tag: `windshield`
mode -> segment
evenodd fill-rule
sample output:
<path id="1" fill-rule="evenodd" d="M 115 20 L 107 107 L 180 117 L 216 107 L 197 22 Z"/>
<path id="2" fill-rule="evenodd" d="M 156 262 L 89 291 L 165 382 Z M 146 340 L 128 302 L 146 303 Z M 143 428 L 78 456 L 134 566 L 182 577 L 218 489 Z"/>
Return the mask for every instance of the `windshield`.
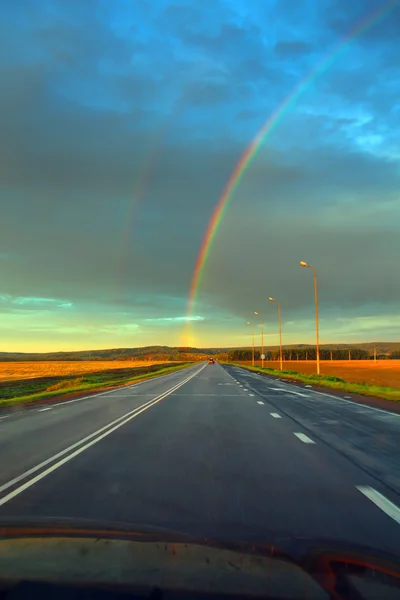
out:
<path id="1" fill-rule="evenodd" d="M 400 249 L 399 156 L 399 106 L 400 6 L 397 1 L 299 0 L 84 0 L 2 1 L 0 65 L 1 180 L 0 259 L 0 527 L 70 528 L 87 531 L 156 531 L 214 543 L 255 543 L 277 548 L 297 564 L 310 552 L 354 553 L 400 563 L 400 334 L 398 258 Z"/>

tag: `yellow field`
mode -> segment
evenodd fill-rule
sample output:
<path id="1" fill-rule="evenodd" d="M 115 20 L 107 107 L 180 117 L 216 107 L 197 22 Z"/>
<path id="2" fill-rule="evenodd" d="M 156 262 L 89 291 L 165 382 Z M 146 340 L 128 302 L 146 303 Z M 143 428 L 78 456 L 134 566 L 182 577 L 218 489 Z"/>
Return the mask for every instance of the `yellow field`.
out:
<path id="1" fill-rule="evenodd" d="M 51 377 L 75 375 L 80 375 L 85 373 L 136 367 L 141 366 L 145 367 L 155 364 L 160 364 L 166 361 L 90 361 L 68 362 L 45 361 L 43 362 L 0 362 L 0 382 L 46 377 Z"/>
<path id="2" fill-rule="evenodd" d="M 321 361 L 320 366 L 321 375 L 331 375 L 339 377 L 346 381 L 358 383 L 363 383 L 385 387 L 390 387 L 396 389 L 400 389 L 400 360 L 378 360 L 375 364 L 373 360 L 363 361 Z M 306 374 L 313 374 L 317 371 L 315 361 L 284 361 L 283 368 L 285 370 L 295 371 Z M 270 368 L 279 369 L 279 361 L 264 361 L 264 366 Z M 239 364 L 251 365 L 251 361 L 246 361 Z M 261 361 L 256 361 L 256 366 L 261 366 Z"/>

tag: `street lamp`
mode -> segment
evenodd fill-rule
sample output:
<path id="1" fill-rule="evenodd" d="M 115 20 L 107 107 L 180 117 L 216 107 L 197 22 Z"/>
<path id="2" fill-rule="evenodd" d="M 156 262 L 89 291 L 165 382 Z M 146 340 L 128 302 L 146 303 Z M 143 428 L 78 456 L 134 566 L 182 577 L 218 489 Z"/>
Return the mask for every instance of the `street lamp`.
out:
<path id="1" fill-rule="evenodd" d="M 254 315 L 256 315 L 260 317 L 261 327 L 261 335 L 262 349 L 261 353 L 262 369 L 264 366 L 264 324 L 262 316 L 259 312 L 255 311 L 254 310 Z"/>
<path id="2" fill-rule="evenodd" d="M 319 314 L 318 299 L 317 278 L 316 269 L 305 261 L 300 261 L 300 265 L 303 267 L 307 267 L 313 270 L 314 282 L 315 309 L 316 311 L 316 351 L 317 373 L 319 376 L 320 372 L 320 363 L 319 340 Z"/>
<path id="3" fill-rule="evenodd" d="M 269 297 L 269 301 L 276 302 L 278 307 L 278 323 L 279 327 L 280 347 L 280 369 L 282 372 L 283 368 L 282 345 L 282 334 L 281 317 L 281 313 L 280 302 L 273 298 L 274 297 Z"/>
<path id="4" fill-rule="evenodd" d="M 255 347 L 254 344 L 254 323 L 253 325 L 250 321 L 246 321 L 247 324 L 252 326 L 252 365 L 254 368 Z"/>

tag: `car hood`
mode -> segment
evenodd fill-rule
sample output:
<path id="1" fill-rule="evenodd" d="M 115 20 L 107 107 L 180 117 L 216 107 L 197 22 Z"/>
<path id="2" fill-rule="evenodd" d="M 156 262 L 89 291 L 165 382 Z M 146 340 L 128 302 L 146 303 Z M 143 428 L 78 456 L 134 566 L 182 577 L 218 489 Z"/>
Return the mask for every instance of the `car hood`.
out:
<path id="1" fill-rule="evenodd" d="M 395 558 L 369 548 L 362 548 L 329 541 L 281 537 L 279 546 L 274 542 L 260 543 L 189 537 L 183 533 L 140 525 L 108 523 L 98 523 L 91 521 L 56 521 L 48 519 L 39 522 L 27 520 L 23 522 L 10 520 L 0 524 L 0 581 L 16 582 L 24 580 L 77 585 L 114 586 L 169 589 L 222 595 L 280 598 L 300 598 L 307 591 L 306 598 L 347 598 L 337 593 L 337 569 L 346 575 L 347 583 L 358 590 L 359 598 L 370 598 L 366 594 L 372 587 L 368 576 L 373 574 L 373 585 L 389 585 L 391 589 L 400 584 L 400 567 Z M 384 586 L 379 592 L 384 598 L 387 590 Z M 278 539 L 276 535 L 271 533 L 271 538 Z"/>

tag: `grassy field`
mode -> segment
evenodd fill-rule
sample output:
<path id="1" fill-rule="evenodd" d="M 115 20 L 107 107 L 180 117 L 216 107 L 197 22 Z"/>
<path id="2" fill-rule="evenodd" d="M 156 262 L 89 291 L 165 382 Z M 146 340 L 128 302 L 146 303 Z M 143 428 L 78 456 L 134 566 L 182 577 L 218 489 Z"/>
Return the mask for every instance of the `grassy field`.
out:
<path id="1" fill-rule="evenodd" d="M 374 361 L 352 361 L 321 361 L 320 366 L 321 375 L 335 376 L 350 382 L 388 387 L 400 390 L 400 360 L 381 360 L 374 363 Z M 294 371 L 304 374 L 315 374 L 316 370 L 316 366 L 315 361 L 285 361 L 283 364 L 283 370 Z M 268 368 L 279 369 L 279 361 L 264 361 L 264 366 Z M 251 365 L 251 361 L 248 361 L 239 363 L 247 366 Z M 257 361 L 257 366 L 261 366 L 261 361 Z"/>
<path id="2" fill-rule="evenodd" d="M 189 363 L 162 363 L 152 364 L 140 362 L 136 363 L 123 361 L 87 362 L 80 362 L 56 363 L 52 362 L 42 363 L 0 363 L 0 406 L 8 406 L 18 403 L 28 403 L 40 400 L 49 399 L 55 396 L 80 392 L 102 390 L 135 382 L 171 372 L 186 367 Z"/>
<path id="3" fill-rule="evenodd" d="M 264 361 L 264 371 L 271 374 L 282 375 L 286 378 L 355 393 L 397 401 L 400 401 L 400 360 L 390 360 L 385 361 L 379 361 L 375 364 L 371 361 L 321 361 L 321 374 L 319 378 L 315 373 L 316 366 L 314 361 L 287 361 L 283 363 L 283 371 L 279 371 L 279 361 Z M 253 369 L 250 361 L 242 361 L 235 364 Z M 261 372 L 260 364 L 257 360 L 257 365 L 254 369 Z"/>
<path id="4" fill-rule="evenodd" d="M 162 361 L 147 362 L 139 361 L 72 361 L 47 361 L 41 362 L 0 362 L 0 382 L 7 381 L 45 377 L 79 375 L 96 371 L 97 372 L 109 370 L 123 369 L 142 366 L 151 366 L 155 364 L 162 364 Z"/>

